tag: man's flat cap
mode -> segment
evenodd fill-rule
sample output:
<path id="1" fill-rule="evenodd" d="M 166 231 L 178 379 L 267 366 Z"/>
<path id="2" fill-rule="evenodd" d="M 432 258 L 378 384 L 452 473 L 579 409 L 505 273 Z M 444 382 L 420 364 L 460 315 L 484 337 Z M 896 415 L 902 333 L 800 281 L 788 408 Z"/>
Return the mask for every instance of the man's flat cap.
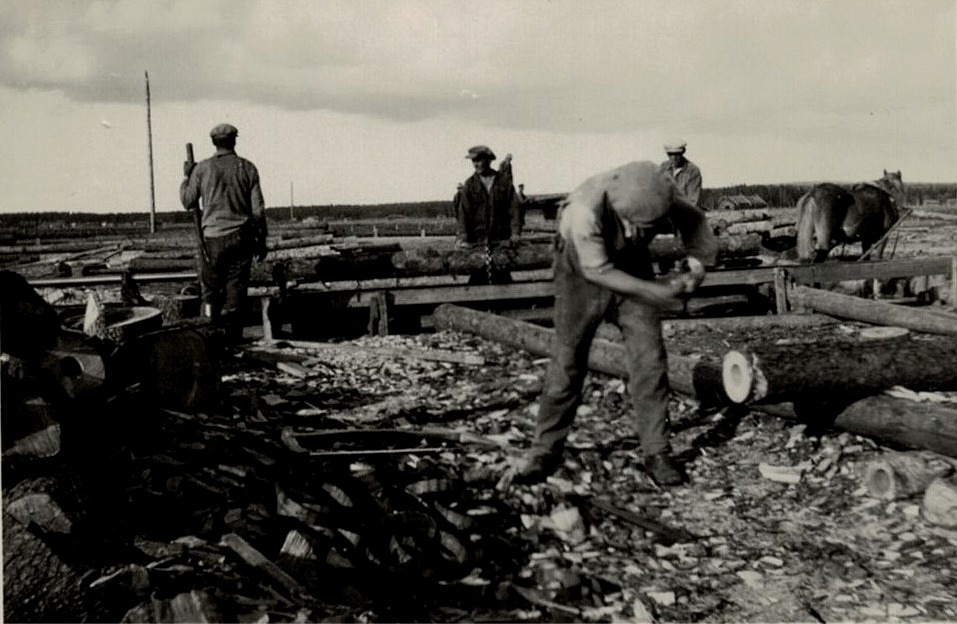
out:
<path id="1" fill-rule="evenodd" d="M 665 144 L 664 148 L 667 154 L 676 154 L 685 153 L 687 144 L 683 141 L 677 141 L 671 143 Z"/>
<path id="2" fill-rule="evenodd" d="M 466 158 L 473 160 L 476 160 L 486 158 L 490 160 L 495 160 L 496 156 L 489 147 L 482 145 L 470 147 Z"/>
<path id="3" fill-rule="evenodd" d="M 210 137 L 214 139 L 220 139 L 238 136 L 238 129 L 232 125 L 223 123 L 215 126 L 210 132 Z"/>

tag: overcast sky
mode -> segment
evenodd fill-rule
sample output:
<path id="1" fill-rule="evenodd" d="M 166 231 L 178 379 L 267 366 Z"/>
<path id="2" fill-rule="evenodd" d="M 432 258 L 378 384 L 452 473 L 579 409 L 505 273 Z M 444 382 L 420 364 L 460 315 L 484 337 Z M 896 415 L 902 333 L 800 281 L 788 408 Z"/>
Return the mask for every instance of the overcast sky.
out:
<path id="1" fill-rule="evenodd" d="M 73 1 L 3 0 L 0 4 L 0 212 L 39 211 L 149 212 L 150 199 L 144 71 L 150 76 L 156 210 L 177 210 L 185 142 L 194 142 L 197 159 L 212 154 L 207 131 L 224 121 L 240 128 L 237 151 L 258 165 L 268 206 L 295 204 L 370 203 L 448 199 L 472 168 L 464 156 L 469 145 L 488 144 L 500 158 L 512 152 L 516 178 L 530 194 L 569 191 L 590 174 L 633 160 L 663 160 L 662 143 L 682 138 L 703 173 L 705 186 L 819 180 L 854 181 L 878 178 L 884 169 L 901 170 L 905 181 L 954 183 L 957 176 L 955 0 L 734 0 L 404 1 L 168 0 Z"/>

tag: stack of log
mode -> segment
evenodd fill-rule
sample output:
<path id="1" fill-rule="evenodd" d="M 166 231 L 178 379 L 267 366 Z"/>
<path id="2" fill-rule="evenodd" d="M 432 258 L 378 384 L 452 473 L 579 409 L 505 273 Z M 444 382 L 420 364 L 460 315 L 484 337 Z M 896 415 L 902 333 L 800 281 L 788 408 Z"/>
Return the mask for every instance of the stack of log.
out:
<path id="1" fill-rule="evenodd" d="M 527 271 L 550 268 L 554 259 L 554 245 L 550 237 L 546 236 L 543 242 L 540 237 L 520 240 L 512 244 L 500 246 L 487 251 L 484 246 L 461 248 L 452 247 L 451 243 L 422 245 L 388 244 L 353 246 L 331 246 L 333 254 L 325 254 L 317 258 L 302 258 L 283 260 L 289 279 L 304 282 L 319 280 L 329 282 L 446 275 L 465 275 L 491 267 L 498 270 Z M 762 252 L 762 238 L 758 233 L 719 237 L 719 262 L 735 259 L 755 257 Z M 676 261 L 685 256 L 679 240 L 672 236 L 659 236 L 650 245 L 650 256 L 653 262 Z M 253 282 L 267 283 L 272 273 L 268 266 L 254 267 Z"/>

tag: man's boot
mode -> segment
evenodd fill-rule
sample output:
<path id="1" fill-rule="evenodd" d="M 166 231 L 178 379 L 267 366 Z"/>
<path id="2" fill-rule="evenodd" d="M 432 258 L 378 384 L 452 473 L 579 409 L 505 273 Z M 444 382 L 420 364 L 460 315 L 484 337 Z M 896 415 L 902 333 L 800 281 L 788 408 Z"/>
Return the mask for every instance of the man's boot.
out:
<path id="1" fill-rule="evenodd" d="M 644 461 L 646 471 L 654 480 L 659 486 L 669 486 L 681 484 L 685 479 L 668 452 L 662 452 L 650 456 Z"/>

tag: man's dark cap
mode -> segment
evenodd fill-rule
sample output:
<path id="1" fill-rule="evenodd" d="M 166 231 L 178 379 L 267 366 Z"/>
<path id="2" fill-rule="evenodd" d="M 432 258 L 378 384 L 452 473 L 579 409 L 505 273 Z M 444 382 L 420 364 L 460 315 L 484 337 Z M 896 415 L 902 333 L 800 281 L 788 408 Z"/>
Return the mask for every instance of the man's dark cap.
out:
<path id="1" fill-rule="evenodd" d="M 224 123 L 215 126 L 210 132 L 210 137 L 214 139 L 223 139 L 238 136 L 238 130 L 235 126 Z"/>
<path id="2" fill-rule="evenodd" d="M 496 159 L 495 155 L 489 147 L 482 145 L 470 147 L 466 158 L 473 160 L 487 159 L 491 161 Z"/>

